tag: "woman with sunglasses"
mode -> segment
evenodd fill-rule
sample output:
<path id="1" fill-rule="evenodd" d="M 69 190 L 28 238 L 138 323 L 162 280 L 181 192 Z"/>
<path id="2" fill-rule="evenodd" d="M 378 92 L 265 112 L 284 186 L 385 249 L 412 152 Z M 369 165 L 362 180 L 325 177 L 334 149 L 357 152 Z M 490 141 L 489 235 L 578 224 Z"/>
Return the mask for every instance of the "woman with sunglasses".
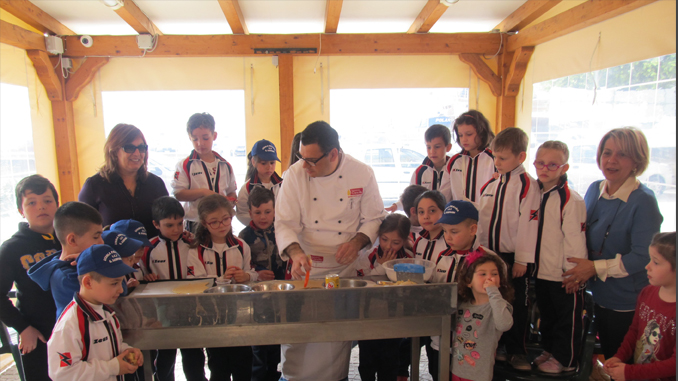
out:
<path id="1" fill-rule="evenodd" d="M 568 258 L 577 266 L 563 274 L 565 287 L 589 281 L 587 286 L 592 293 L 595 304 L 594 310 L 600 342 L 605 358 L 609 359 L 615 354 L 631 324 L 639 293 L 648 283 L 646 266 L 650 260 L 648 249 L 655 233 L 659 232 L 663 220 L 653 191 L 637 180 L 649 164 L 649 149 L 644 134 L 636 128 L 625 127 L 611 130 L 603 136 L 597 151 L 597 163 L 605 178 L 590 185 L 585 196 L 587 214 L 586 233 L 587 239 L 588 259 Z"/>
<path id="2" fill-rule="evenodd" d="M 98 173 L 88 178 L 79 193 L 79 201 L 89 204 L 101 213 L 104 226 L 112 224 L 120 220 L 133 219 L 142 223 L 146 229 L 149 237 L 154 237 L 159 234 L 152 222 L 151 206 L 154 200 L 163 196 L 168 196 L 168 192 L 162 179 L 147 171 L 148 155 L 148 146 L 142 132 L 137 127 L 127 124 L 118 124 L 111 131 L 105 144 L 104 149 L 105 162 Z"/>

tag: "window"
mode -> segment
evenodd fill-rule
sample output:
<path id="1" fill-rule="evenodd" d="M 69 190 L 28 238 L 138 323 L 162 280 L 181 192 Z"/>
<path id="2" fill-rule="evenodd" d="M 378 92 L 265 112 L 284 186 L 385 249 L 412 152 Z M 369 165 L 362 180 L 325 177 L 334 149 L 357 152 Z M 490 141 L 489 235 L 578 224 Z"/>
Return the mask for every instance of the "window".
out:
<path id="1" fill-rule="evenodd" d="M 432 124 L 442 124 L 449 127 L 456 116 L 468 110 L 468 88 L 414 88 L 412 89 L 335 89 L 330 91 L 331 125 L 338 131 L 342 150 L 356 158 L 363 160 L 374 169 L 380 192 L 385 205 L 389 206 L 397 200 L 405 187 L 409 185 L 414 170 L 422 163 L 426 156 L 424 132 Z M 456 143 L 449 154 L 461 151 Z"/>
<path id="2" fill-rule="evenodd" d="M 532 130 L 530 142 L 530 157 L 534 158 L 538 146 L 546 140 L 560 140 L 568 144 L 570 152 L 568 179 L 574 189 L 583 196 L 592 182 L 604 178 L 596 162 L 598 143 L 604 134 L 611 129 L 624 126 L 633 126 L 641 129 L 647 138 L 650 149 L 650 164 L 639 180 L 654 190 L 664 219 L 661 231 L 674 231 L 676 225 L 676 56 L 672 54 L 605 69 L 590 73 L 579 74 L 535 84 L 533 90 Z M 529 172 L 534 174 L 534 166 L 528 165 Z"/>
<path id="3" fill-rule="evenodd" d="M 18 223 L 24 220 L 17 211 L 15 193 L 16 184 L 23 178 L 36 173 L 29 97 L 27 87 L 0 83 L 0 180 L 1 190 L 0 241 L 4 241 L 12 236 L 17 230 Z"/>

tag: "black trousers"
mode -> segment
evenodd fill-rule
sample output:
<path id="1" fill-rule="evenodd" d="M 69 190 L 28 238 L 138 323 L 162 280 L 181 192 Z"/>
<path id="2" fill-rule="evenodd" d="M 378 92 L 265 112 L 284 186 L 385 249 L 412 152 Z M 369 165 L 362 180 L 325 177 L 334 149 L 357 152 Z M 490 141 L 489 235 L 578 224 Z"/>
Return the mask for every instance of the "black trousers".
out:
<path id="1" fill-rule="evenodd" d="M 623 341 L 624 337 L 628 330 L 632 322 L 635 311 L 625 312 L 620 312 L 605 308 L 595 303 L 594 310 L 599 339 L 603 353 L 606 359 L 613 357 Z"/>
<path id="2" fill-rule="evenodd" d="M 385 339 L 381 340 L 365 340 L 359 341 L 359 365 L 358 369 L 362 381 L 375 381 L 377 378 L 381 381 L 396 381 L 398 374 L 399 350 L 399 345 L 402 339 Z"/>
<path id="3" fill-rule="evenodd" d="M 550 353 L 565 367 L 577 366 L 577 360 L 581 352 L 583 333 L 583 321 L 582 314 L 584 298 L 584 289 L 580 289 L 573 294 L 567 294 L 561 282 L 536 279 L 535 286 L 536 299 L 540 314 L 540 331 L 542 339 L 543 348 Z"/>
<path id="4" fill-rule="evenodd" d="M 231 375 L 234 381 L 251 381 L 252 375 L 252 360 L 253 356 L 251 346 L 244 346 L 242 347 L 234 347 L 206 348 L 208 359 L 208 366 L 211 372 L 210 381 L 216 381 L 231 380 Z"/>
<path id="5" fill-rule="evenodd" d="M 206 381 L 204 368 L 205 364 L 205 356 L 202 348 L 183 348 L 181 349 L 183 371 L 187 381 Z M 176 359 L 176 349 L 157 350 L 156 363 L 156 376 L 158 381 L 174 381 L 174 371 Z"/>
<path id="6" fill-rule="evenodd" d="M 528 309 L 531 302 L 528 296 L 529 286 L 529 275 L 531 265 L 529 264 L 525 275 L 518 278 L 513 278 L 511 274 L 514 261 L 514 253 L 498 253 L 507 265 L 508 274 L 514 289 L 514 301 L 512 302 L 513 310 L 513 324 L 511 328 L 502 335 L 499 344 L 505 346 L 508 355 L 527 354 L 526 345 L 527 337 L 529 330 L 529 326 Z"/>
<path id="7" fill-rule="evenodd" d="M 278 381 L 281 376 L 281 372 L 278 372 L 277 368 L 281 360 L 281 349 L 280 345 L 268 345 L 264 346 L 252 346 L 252 352 L 253 356 L 252 363 L 252 381 Z"/>
<path id="8" fill-rule="evenodd" d="M 47 345 L 38 339 L 35 349 L 29 353 L 21 356 L 25 378 L 28 381 L 51 381 L 48 372 L 48 368 Z"/>

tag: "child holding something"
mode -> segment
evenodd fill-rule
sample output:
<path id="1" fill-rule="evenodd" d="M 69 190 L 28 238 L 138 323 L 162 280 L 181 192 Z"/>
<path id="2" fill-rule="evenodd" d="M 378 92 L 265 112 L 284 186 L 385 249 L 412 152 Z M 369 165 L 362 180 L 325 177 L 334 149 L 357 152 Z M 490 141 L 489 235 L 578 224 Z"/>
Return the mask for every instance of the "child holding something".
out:
<path id="1" fill-rule="evenodd" d="M 235 283 L 242 283 L 259 280 L 257 272 L 251 268 L 251 258 L 249 246 L 243 241 L 233 235 L 231 227 L 232 218 L 235 214 L 231 202 L 221 195 L 212 195 L 202 198 L 198 204 L 198 214 L 200 222 L 196 230 L 194 241 L 189 252 L 188 265 L 193 267 L 195 277 L 202 277 L 213 276 L 223 279 L 230 279 Z M 211 378 L 217 380 L 228 380 L 233 376 L 233 381 L 250 381 L 252 374 L 252 350 L 250 346 L 238 347 L 207 348 L 208 364 L 211 374 Z"/>
<path id="2" fill-rule="evenodd" d="M 65 308 L 72 300 L 74 295 L 80 288 L 77 277 L 77 270 L 73 262 L 81 252 L 95 244 L 103 244 L 102 236 L 102 217 L 96 209 L 85 203 L 72 201 L 66 203 L 57 209 L 54 218 L 54 230 L 62 245 L 62 251 L 45 258 L 30 268 L 27 275 L 44 290 L 51 290 L 56 306 L 56 315 L 57 319 Z"/>
<path id="3" fill-rule="evenodd" d="M 528 296 L 529 276 L 527 266 L 534 263 L 537 242 L 540 195 L 538 184 L 525 170 L 522 164 L 525 160 L 528 143 L 528 136 L 519 128 L 512 127 L 501 131 L 492 142 L 492 148 L 495 158 L 495 166 L 500 175 L 497 179 L 492 179 L 482 187 L 479 211 L 478 237 L 480 244 L 497 253 L 507 264 L 515 294 L 513 305 L 514 321 L 512 328 L 503 336 L 501 344 L 505 345 L 510 364 L 514 369 L 530 371 L 532 367 L 527 360 L 525 344 L 528 324 Z M 501 351 L 496 360 L 505 361 L 501 356 Z"/>
<path id="4" fill-rule="evenodd" d="M 583 333 L 582 309 L 584 300 L 584 287 L 563 288 L 563 273 L 575 267 L 575 263 L 568 262 L 568 258 L 587 258 L 587 253 L 585 229 L 587 215 L 585 203 L 581 196 L 569 188 L 567 178 L 569 151 L 566 144 L 559 141 L 547 141 L 538 148 L 534 163 L 541 192 L 541 204 L 539 209 L 537 242 L 535 258 L 535 291 L 540 313 L 540 329 L 544 352 L 533 361 L 541 371 L 547 373 L 557 373 L 574 370 L 581 350 Z"/>
<path id="5" fill-rule="evenodd" d="M 251 220 L 248 203 L 248 199 L 252 190 L 257 187 L 263 187 L 272 191 L 276 197 L 282 183 L 282 178 L 275 172 L 276 162 L 280 162 L 275 145 L 271 142 L 267 140 L 259 140 L 254 145 L 248 157 L 247 181 L 241 188 L 239 192 L 236 207 L 236 216 L 243 225 L 247 226 Z"/>
<path id="6" fill-rule="evenodd" d="M 614 380 L 637 380 L 642 379 L 675 380 L 676 376 L 676 232 L 655 234 L 649 249 L 650 261 L 646 267 L 650 285 L 645 287 L 639 295 L 632 324 L 616 354 L 605 362 L 604 369 Z"/>
<path id="7" fill-rule="evenodd" d="M 461 152 L 453 156 L 447 163 L 446 172 L 450 184 L 452 199 L 470 201 L 477 205 L 480 200 L 480 191 L 482 186 L 491 179 L 496 171 L 494 164 L 494 157 L 489 147 L 494 135 L 488 121 L 483 114 L 475 110 L 470 110 L 460 115 L 456 120 L 453 127 L 457 144 L 463 148 Z"/>
<path id="8" fill-rule="evenodd" d="M 55 381 L 66 380 L 123 380 L 121 375 L 134 373 L 143 362 L 143 357 L 140 350 L 129 346 L 123 342 L 119 321 L 110 305 L 115 303 L 121 293 L 125 275 L 135 270 L 123 263 L 121 257 L 110 246 L 97 244 L 83 251 L 78 258 L 77 269 L 80 288 L 66 308 L 58 320 L 48 344 L 49 368 L 50 377 Z"/>
<path id="9" fill-rule="evenodd" d="M 512 308 L 510 302 L 513 296 L 513 290 L 503 269 L 505 265 L 498 256 L 477 251 L 468 255 L 459 273 L 457 322 L 453 344 L 453 352 L 450 366 L 453 374 L 452 381 L 492 381 L 495 357 L 495 353 L 500 336 L 513 325 Z"/>
<path id="10" fill-rule="evenodd" d="M 197 209 L 197 202 L 203 197 L 214 194 L 221 194 L 235 201 L 237 197 L 236 193 L 237 187 L 232 167 L 227 161 L 212 149 L 213 144 L 217 137 L 214 117 L 207 113 L 194 113 L 187 122 L 187 131 L 194 148 L 188 157 L 177 164 L 174 178 L 171 183 L 173 193 L 177 200 L 184 201 L 185 215 L 187 222 L 187 230 L 193 232 L 198 220 Z"/>
<path id="11" fill-rule="evenodd" d="M 16 203 L 19 212 L 27 221 L 19 223 L 18 231 L 0 247 L 0 308 L 0 321 L 19 333 L 19 346 L 26 380 L 35 380 L 48 381 L 47 353 L 46 340 L 50 337 L 56 318 L 56 309 L 51 293 L 44 290 L 29 278 L 27 271 L 40 260 L 60 250 L 61 245 L 54 235 L 53 221 L 58 205 L 58 195 L 54 185 L 47 179 L 37 174 L 22 178 L 15 187 Z M 13 304 L 8 295 L 14 284 L 17 290 L 17 305 Z"/>

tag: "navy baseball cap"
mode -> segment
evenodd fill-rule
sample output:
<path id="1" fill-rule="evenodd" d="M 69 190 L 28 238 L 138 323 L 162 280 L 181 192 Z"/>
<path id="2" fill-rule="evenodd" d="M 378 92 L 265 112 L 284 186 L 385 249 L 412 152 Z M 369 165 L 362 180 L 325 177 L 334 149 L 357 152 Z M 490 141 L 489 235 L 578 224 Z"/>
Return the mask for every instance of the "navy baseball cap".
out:
<path id="1" fill-rule="evenodd" d="M 110 226 L 110 230 L 125 234 L 129 238 L 141 241 L 144 246 L 151 247 L 153 246 L 148 239 L 147 232 L 143 224 L 137 221 L 132 219 L 122 220 L 115 223 Z"/>
<path id="2" fill-rule="evenodd" d="M 102 237 L 105 244 L 112 247 L 123 258 L 128 257 L 134 255 L 137 250 L 143 246 L 143 242 L 128 237 L 124 234 L 113 230 L 109 230 L 102 233 Z"/>
<path id="3" fill-rule="evenodd" d="M 133 268 L 125 264 L 119 254 L 110 246 L 103 244 L 97 244 L 86 249 L 77 257 L 77 271 L 78 275 L 83 275 L 91 272 L 95 272 L 109 278 L 118 278 L 130 273 L 135 272 Z"/>
<path id="4" fill-rule="evenodd" d="M 271 142 L 267 140 L 263 139 L 256 142 L 253 147 L 251 152 L 253 157 L 256 156 L 261 160 L 266 161 L 280 161 L 277 155 L 277 151 L 275 145 Z"/>
<path id="5" fill-rule="evenodd" d="M 474 205 L 471 202 L 462 200 L 453 200 L 448 203 L 445 208 L 442 217 L 436 222 L 439 223 L 452 225 L 456 225 L 464 221 L 469 218 L 478 221 L 478 211 Z"/>

